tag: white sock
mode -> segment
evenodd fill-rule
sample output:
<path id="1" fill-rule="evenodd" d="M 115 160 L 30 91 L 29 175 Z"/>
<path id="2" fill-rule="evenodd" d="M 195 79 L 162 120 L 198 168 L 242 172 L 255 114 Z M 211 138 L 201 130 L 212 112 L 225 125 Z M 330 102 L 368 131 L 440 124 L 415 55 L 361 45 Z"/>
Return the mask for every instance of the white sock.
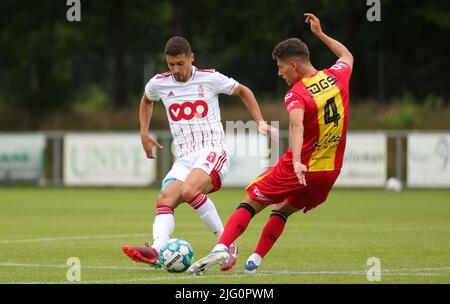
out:
<path id="1" fill-rule="evenodd" d="M 207 198 L 206 202 L 198 208 L 194 210 L 196 210 L 202 220 L 213 234 L 216 238 L 218 240 L 222 234 L 224 229 L 224 227 L 215 207 L 213 202 L 208 198 Z"/>
<path id="2" fill-rule="evenodd" d="M 256 253 L 252 253 L 249 258 L 248 258 L 246 263 L 250 262 L 248 261 L 253 261 L 256 266 L 260 266 L 261 263 L 263 258 L 258 254 Z"/>
<path id="3" fill-rule="evenodd" d="M 157 214 L 154 221 L 153 226 L 153 243 L 152 247 L 156 249 L 159 253 L 160 248 L 163 246 L 166 241 L 170 239 L 170 235 L 173 233 L 175 225 L 174 214 Z"/>

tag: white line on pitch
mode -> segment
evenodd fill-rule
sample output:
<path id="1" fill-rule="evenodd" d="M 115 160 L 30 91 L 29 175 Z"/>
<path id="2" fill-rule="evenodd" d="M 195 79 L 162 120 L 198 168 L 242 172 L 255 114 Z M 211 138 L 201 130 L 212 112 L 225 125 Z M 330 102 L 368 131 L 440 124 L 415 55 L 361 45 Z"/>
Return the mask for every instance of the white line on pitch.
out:
<path id="1" fill-rule="evenodd" d="M 299 274 L 362 274 L 366 274 L 367 270 L 352 270 L 330 271 L 298 271 L 282 270 L 278 271 L 266 270 L 262 270 L 257 273 L 282 275 Z M 68 266 L 63 264 L 37 264 L 23 263 L 5 262 L 1 262 L 0 267 L 26 267 L 49 268 L 68 268 Z M 146 270 L 144 271 L 153 270 L 157 269 L 150 267 L 128 266 L 123 266 L 113 265 L 109 266 L 99 265 L 83 265 L 80 267 L 87 269 L 98 269 L 133 270 Z M 426 267 L 422 268 L 410 268 L 388 269 L 381 269 L 382 273 L 405 272 L 414 272 L 435 271 L 450 270 L 450 267 Z M 450 275 L 449 273 L 445 275 Z"/>
<path id="2" fill-rule="evenodd" d="M 187 275 L 168 277 L 158 277 L 115 280 L 84 281 L 80 283 L 89 284 L 98 284 L 135 282 L 156 281 L 163 281 L 201 279 L 244 277 L 251 277 L 251 276 L 237 273 L 237 274 L 206 275 L 200 276 L 185 276 Z M 344 271 L 268 271 L 261 271 L 252 276 L 257 276 L 264 277 L 286 275 L 294 276 L 315 275 L 366 275 L 366 270 Z M 425 273 L 420 271 L 429 270 L 450 270 L 450 267 L 430 267 L 426 268 L 413 268 L 391 269 L 382 270 L 382 276 L 409 276 L 413 277 L 418 276 L 450 276 L 450 273 Z M 57 264 L 50 265 L 36 264 L 3 263 L 0 263 L 0 267 L 15 267 L 66 268 L 69 266 Z M 128 270 L 156 270 L 152 268 L 114 266 L 81 266 L 85 269 L 105 269 Z M 10 283 L 13 284 L 29 284 L 68 283 L 63 281 L 61 282 L 22 282 Z M 410 272 L 403 272 L 405 271 L 412 271 Z"/>
<path id="3" fill-rule="evenodd" d="M 0 263 L 0 267 L 27 267 L 34 268 L 32 267 L 39 268 L 68 268 L 69 266 L 61 264 L 33 264 L 17 263 L 13 263 L 3 262 L 5 263 Z M 120 270 L 143 270 L 147 271 L 152 270 L 156 270 L 155 268 L 147 267 L 135 267 L 131 266 L 127 267 L 121 266 L 87 266 L 83 265 L 80 267 L 87 269 L 97 269 L 101 270 L 105 269 Z"/>
<path id="4" fill-rule="evenodd" d="M 192 276 L 162 277 L 128 279 L 87 281 L 79 282 L 82 284 L 112 284 L 116 283 L 151 282 L 164 281 L 185 280 L 200 279 L 233 278 L 239 278 L 262 277 L 278 276 L 284 274 L 283 272 L 278 273 L 274 272 L 272 273 L 257 273 L 252 275 L 240 274 L 207 275 L 197 276 Z M 352 271 L 348 272 L 338 271 L 322 271 L 320 272 L 292 272 L 290 276 L 299 276 L 315 274 L 318 275 L 330 274 L 353 275 L 365 275 L 366 271 Z M 413 277 L 418 276 L 450 276 L 450 274 L 446 274 L 416 273 L 390 273 L 381 275 L 386 276 L 409 276 Z M 60 282 L 13 282 L 8 284 L 67 284 L 70 282 L 62 281 Z"/>

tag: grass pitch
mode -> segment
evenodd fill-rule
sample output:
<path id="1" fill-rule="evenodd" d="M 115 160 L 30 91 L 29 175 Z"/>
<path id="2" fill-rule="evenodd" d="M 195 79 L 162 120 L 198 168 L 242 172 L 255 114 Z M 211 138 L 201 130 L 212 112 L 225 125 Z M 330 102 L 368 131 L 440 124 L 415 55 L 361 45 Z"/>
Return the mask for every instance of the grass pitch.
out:
<path id="1" fill-rule="evenodd" d="M 65 264 L 70 257 L 77 257 L 81 263 L 81 283 L 157 283 L 162 284 L 229 283 L 233 284 L 264 283 L 450 283 L 450 191 L 433 191 L 411 190 L 395 194 L 377 190 L 333 190 L 325 203 L 306 214 L 298 213 L 290 217 L 283 235 L 266 257 L 256 275 L 246 275 L 242 269 L 245 261 L 256 245 L 261 231 L 269 215 L 269 207 L 254 218 L 246 232 L 238 241 L 240 252 L 237 264 L 231 272 L 221 273 L 217 266 L 198 278 L 185 273 L 173 274 L 160 270 L 154 270 L 132 261 L 122 253 L 122 245 L 141 245 L 146 241 L 151 241 L 151 232 L 158 189 L 59 189 L 37 188 L 0 188 L 0 283 L 69 283 L 66 278 L 69 267 Z M 193 245 L 196 260 L 208 253 L 216 242 L 195 212 L 186 204 L 175 210 L 176 225 L 173 237 L 184 238 Z M 223 189 L 210 195 L 225 223 L 245 194 L 242 189 Z M 367 260 L 375 256 L 381 263 L 381 281 L 368 281 L 367 272 L 373 264 L 367 265 Z"/>

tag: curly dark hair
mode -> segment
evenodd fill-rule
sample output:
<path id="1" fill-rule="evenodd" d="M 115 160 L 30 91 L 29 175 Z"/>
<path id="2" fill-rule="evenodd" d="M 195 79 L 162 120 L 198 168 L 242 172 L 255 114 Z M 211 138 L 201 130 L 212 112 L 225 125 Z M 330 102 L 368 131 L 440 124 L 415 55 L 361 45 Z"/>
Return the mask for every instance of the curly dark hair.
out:
<path id="1" fill-rule="evenodd" d="M 182 54 L 189 55 L 193 52 L 192 51 L 189 43 L 185 38 L 177 36 L 174 36 L 167 41 L 165 48 L 165 54 L 170 56 L 174 56 Z"/>
<path id="2" fill-rule="evenodd" d="M 272 53 L 272 57 L 274 60 L 279 59 L 284 60 L 293 57 L 299 57 L 304 60 L 309 60 L 310 55 L 309 50 L 307 46 L 304 42 L 297 38 L 289 38 L 277 44 L 274 49 Z"/>

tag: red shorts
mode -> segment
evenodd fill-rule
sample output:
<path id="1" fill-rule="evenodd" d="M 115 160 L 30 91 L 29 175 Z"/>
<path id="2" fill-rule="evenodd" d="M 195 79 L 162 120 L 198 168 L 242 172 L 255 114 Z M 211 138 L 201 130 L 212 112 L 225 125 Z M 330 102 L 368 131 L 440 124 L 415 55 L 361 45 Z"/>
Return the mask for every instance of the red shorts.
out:
<path id="1" fill-rule="evenodd" d="M 304 213 L 317 206 L 325 201 L 340 172 L 340 169 L 332 171 L 306 172 L 306 186 L 300 184 L 293 168 L 292 161 L 283 157 L 280 158 L 275 166 L 270 168 L 252 181 L 246 188 L 248 195 L 254 200 L 266 204 L 277 204 L 287 199 L 289 204 L 300 210 L 303 209 Z"/>

